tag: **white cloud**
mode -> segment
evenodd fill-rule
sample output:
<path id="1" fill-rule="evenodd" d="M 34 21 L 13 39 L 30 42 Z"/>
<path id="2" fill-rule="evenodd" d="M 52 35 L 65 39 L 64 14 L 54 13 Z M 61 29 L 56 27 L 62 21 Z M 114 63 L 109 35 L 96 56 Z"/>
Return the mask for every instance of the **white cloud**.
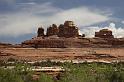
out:
<path id="1" fill-rule="evenodd" d="M 18 14 L 16 15 L 5 16 L 5 18 L 3 18 L 4 23 L 5 21 L 4 25 L 1 25 L 2 28 L 0 28 L 0 35 L 3 36 L 17 36 L 26 34 L 31 33 L 33 33 L 34 28 L 36 27 L 40 20 L 36 17 L 30 15 Z"/>
<path id="2" fill-rule="evenodd" d="M 124 21 L 120 22 L 123 24 L 124 24 Z"/>
<path id="3" fill-rule="evenodd" d="M 25 4 L 21 5 L 18 4 L 19 7 L 22 7 L 17 11 L 12 13 L 4 14 L 0 14 L 0 36 L 17 36 L 26 34 L 34 32 L 34 28 L 36 30 L 38 26 L 42 25 L 42 26 L 46 27 L 53 23 L 59 24 L 64 22 L 66 20 L 70 20 L 74 21 L 77 25 L 81 27 L 82 26 L 86 26 L 91 25 L 97 23 L 103 22 L 109 20 L 109 16 L 106 14 L 101 14 L 104 12 L 96 11 L 94 10 L 96 9 L 92 9 L 92 10 L 86 7 L 80 7 L 64 10 L 59 8 L 53 7 L 51 3 L 45 3 L 43 4 Z M 95 29 L 97 29 L 96 26 Z M 88 29 L 83 29 L 86 30 Z M 9 0 L 5 0 L 7 1 Z"/>
<path id="4" fill-rule="evenodd" d="M 109 27 L 104 27 L 107 28 L 113 31 L 113 35 L 116 37 L 120 38 L 124 37 L 124 28 L 122 27 L 116 27 L 116 25 L 114 23 L 110 23 Z"/>
<path id="5" fill-rule="evenodd" d="M 124 28 L 120 27 L 115 27 L 117 26 L 113 23 L 109 23 L 111 24 L 107 27 L 85 27 L 81 29 L 81 33 L 84 34 L 82 33 L 86 34 L 86 37 L 94 37 L 95 33 L 96 32 L 97 32 L 102 29 L 108 29 L 112 31 L 115 38 L 123 38 L 124 36 Z"/>
<path id="6" fill-rule="evenodd" d="M 61 21 L 61 22 L 65 20 L 71 20 L 75 21 L 75 23 L 79 26 L 84 26 L 91 25 L 96 23 L 103 22 L 109 20 L 109 17 L 107 15 L 103 15 L 98 12 L 96 12 L 92 11 L 85 7 L 77 7 L 79 8 L 75 8 L 63 11 L 57 14 L 56 14 L 55 18 L 57 16 L 58 19 L 59 17 L 61 18 L 55 21 L 58 22 L 56 21 Z"/>

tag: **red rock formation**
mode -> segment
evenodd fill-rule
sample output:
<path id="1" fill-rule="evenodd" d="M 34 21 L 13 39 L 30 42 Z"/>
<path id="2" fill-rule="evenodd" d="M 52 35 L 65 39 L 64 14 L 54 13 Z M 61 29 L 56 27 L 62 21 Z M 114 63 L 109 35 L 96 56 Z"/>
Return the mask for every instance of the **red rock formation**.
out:
<path id="1" fill-rule="evenodd" d="M 44 30 L 41 26 L 41 28 L 38 28 L 38 37 L 33 38 L 30 40 L 29 40 L 22 42 L 22 47 L 32 47 L 39 48 L 37 47 L 44 48 L 74 48 L 91 47 L 107 47 L 120 46 L 124 46 L 124 39 L 113 38 L 115 37 L 112 35 L 112 31 L 107 29 L 103 29 L 98 32 L 95 32 L 95 36 L 96 38 L 83 38 L 84 37 L 85 37 L 85 34 L 81 35 L 79 35 L 78 31 L 78 27 L 75 26 L 73 22 L 74 21 L 65 21 L 65 23 L 64 24 L 60 24 L 60 25 L 58 28 L 57 25 L 53 24 L 52 26 L 47 29 L 47 32 L 45 36 L 44 34 Z M 100 37 L 101 38 L 98 38 L 96 37 Z M 42 37 L 43 36 L 45 37 Z"/>
<path id="2" fill-rule="evenodd" d="M 65 21 L 64 26 L 67 27 L 71 27 L 75 26 L 73 21 Z"/>
<path id="3" fill-rule="evenodd" d="M 78 27 L 75 26 L 73 22 L 74 21 L 65 21 L 64 25 L 61 24 L 59 27 L 59 31 L 58 36 L 61 37 L 68 37 L 66 38 L 71 37 L 78 37 L 79 33 L 78 32 Z"/>
<path id="4" fill-rule="evenodd" d="M 47 31 L 46 35 L 48 36 L 57 35 L 58 33 L 58 28 L 56 24 L 52 24 L 52 27 L 51 25 L 48 29 L 47 27 Z"/>
<path id="5" fill-rule="evenodd" d="M 103 29 L 98 32 L 95 32 L 95 37 L 106 38 L 114 38 L 113 34 L 112 36 L 112 31 L 107 29 Z"/>
<path id="6" fill-rule="evenodd" d="M 85 34 L 82 34 L 82 37 L 85 37 Z"/>
<path id="7" fill-rule="evenodd" d="M 37 36 L 37 37 L 44 36 L 44 30 L 41 26 L 39 29 L 38 27 Z"/>

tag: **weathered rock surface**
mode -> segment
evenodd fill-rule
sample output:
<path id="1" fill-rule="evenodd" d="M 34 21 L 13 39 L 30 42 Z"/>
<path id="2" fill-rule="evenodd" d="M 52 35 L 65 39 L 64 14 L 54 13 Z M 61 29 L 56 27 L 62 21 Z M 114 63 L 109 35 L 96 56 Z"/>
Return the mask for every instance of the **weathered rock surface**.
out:
<path id="1" fill-rule="evenodd" d="M 58 32 L 59 30 L 56 24 L 54 24 L 48 28 L 47 29 L 47 33 L 46 34 L 47 36 L 58 35 Z"/>
<path id="2" fill-rule="evenodd" d="M 95 37 L 106 38 L 114 38 L 113 34 L 112 36 L 112 31 L 108 29 L 103 29 L 98 32 L 95 32 Z"/>
<path id="3" fill-rule="evenodd" d="M 38 27 L 37 36 L 38 37 L 44 36 L 44 30 L 41 26 L 39 29 Z"/>
<path id="4" fill-rule="evenodd" d="M 74 21 L 65 21 L 64 25 L 61 24 L 59 27 L 59 31 L 58 36 L 61 37 L 68 37 L 66 38 L 71 37 L 78 37 L 79 35 L 78 31 L 78 27 L 75 26 L 73 22 Z"/>
<path id="5" fill-rule="evenodd" d="M 47 29 L 46 36 L 44 33 L 44 29 L 42 28 L 38 28 L 38 35 L 37 35 L 38 37 L 33 38 L 30 40 L 29 40 L 22 42 L 22 47 L 27 47 L 44 48 L 74 48 L 91 47 L 124 47 L 124 38 L 114 38 L 113 34 L 112 36 L 112 31 L 108 29 L 103 29 L 98 32 L 95 32 L 95 38 L 85 38 L 85 34 L 79 35 L 79 30 L 77 26 L 75 26 L 73 21 L 65 21 L 65 23 L 64 24 L 60 24 L 58 28 L 56 24 L 54 24 Z"/>

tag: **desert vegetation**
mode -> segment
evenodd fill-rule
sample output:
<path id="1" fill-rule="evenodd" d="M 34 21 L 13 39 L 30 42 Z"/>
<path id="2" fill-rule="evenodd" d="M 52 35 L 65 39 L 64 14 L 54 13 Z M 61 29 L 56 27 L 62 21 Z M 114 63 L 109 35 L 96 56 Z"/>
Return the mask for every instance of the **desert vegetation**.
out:
<path id="1" fill-rule="evenodd" d="M 1 64 L 0 73 L 0 82 L 124 82 L 124 64 L 123 62 L 117 63 L 106 64 L 104 63 L 88 63 L 76 64 L 65 62 L 66 63 L 54 62 L 46 61 L 48 62 L 42 62 L 33 64 L 33 66 L 62 66 L 65 70 L 65 72 L 61 73 L 59 76 L 55 77 L 48 75 L 44 73 L 40 73 L 39 78 L 37 79 L 33 79 L 34 71 L 30 70 L 31 64 L 16 62 L 18 63 L 13 64 L 15 67 L 12 69 L 6 69 L 6 65 L 7 66 L 10 64 L 5 65 L 5 61 L 4 64 Z M 11 63 L 10 65 L 12 65 Z M 4 69 L 3 67 L 4 65 Z"/>

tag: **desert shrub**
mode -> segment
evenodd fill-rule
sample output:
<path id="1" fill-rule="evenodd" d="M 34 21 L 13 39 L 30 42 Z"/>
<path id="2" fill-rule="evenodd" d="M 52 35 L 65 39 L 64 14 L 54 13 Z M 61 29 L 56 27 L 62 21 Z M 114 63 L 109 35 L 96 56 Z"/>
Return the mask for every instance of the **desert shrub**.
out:
<path id="1" fill-rule="evenodd" d="M 113 64 L 108 64 L 92 63 L 86 63 L 88 64 L 84 63 L 86 64 L 73 64 L 75 65 L 69 64 L 71 65 L 67 64 L 65 64 L 69 66 L 66 66 L 71 68 L 69 69 L 72 69 L 67 72 L 66 71 L 64 75 L 61 79 L 60 82 L 124 82 L 124 74 L 123 65 L 121 64 L 115 64 L 117 63 Z"/>
<path id="2" fill-rule="evenodd" d="M 10 70 L 0 69 L 0 82 L 24 82 L 20 75 L 15 72 L 14 70 Z"/>
<path id="3" fill-rule="evenodd" d="M 43 73 L 42 72 L 38 81 L 39 82 L 54 82 L 53 78 L 52 77 L 52 76 L 47 75 Z"/>
<path id="4" fill-rule="evenodd" d="M 32 75 L 35 73 L 29 69 L 26 68 L 30 68 L 30 65 L 26 64 L 19 63 L 15 64 L 15 68 L 13 69 L 6 69 L 0 68 L 0 82 L 124 82 L 124 64 L 122 63 L 105 64 L 103 63 L 91 63 L 75 64 L 66 62 L 62 64 L 58 64 L 64 67 L 66 71 L 60 75 L 59 80 L 54 80 L 53 77 L 43 73 L 40 74 L 40 78 L 38 80 L 34 80 L 32 79 Z M 55 65 L 55 63 L 49 62 L 50 63 L 47 65 L 53 66 L 51 65 Z M 47 64 L 47 62 L 44 63 Z"/>

